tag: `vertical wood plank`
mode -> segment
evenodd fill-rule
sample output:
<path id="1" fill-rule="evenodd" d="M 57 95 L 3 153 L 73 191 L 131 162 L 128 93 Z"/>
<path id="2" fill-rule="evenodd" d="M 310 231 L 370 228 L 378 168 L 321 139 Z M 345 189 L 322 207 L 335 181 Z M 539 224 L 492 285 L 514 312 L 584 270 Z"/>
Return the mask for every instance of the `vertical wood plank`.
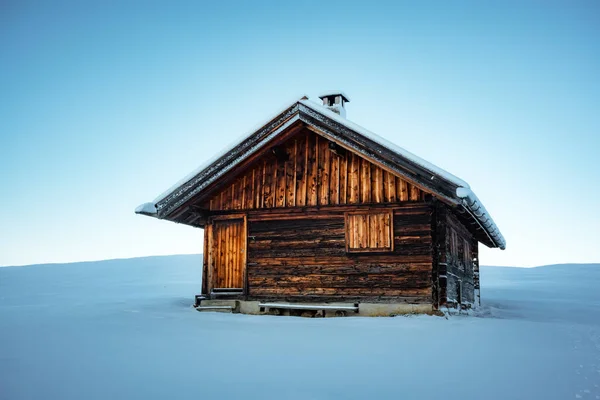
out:
<path id="1" fill-rule="evenodd" d="M 378 227 L 377 220 L 377 215 L 375 214 L 368 214 L 367 217 L 367 227 L 369 239 L 368 243 L 368 247 L 373 249 L 378 247 L 377 240 L 378 235 L 377 232 Z"/>
<path id="2" fill-rule="evenodd" d="M 399 193 L 400 201 L 408 201 L 409 199 L 408 190 L 406 181 L 400 178 L 397 178 L 397 186 Z"/>
<path id="3" fill-rule="evenodd" d="M 351 155 L 351 159 L 349 175 L 349 189 L 348 204 L 354 204 L 358 203 L 359 199 L 359 184 L 360 164 L 360 160 L 358 156 L 352 153 Z"/>
<path id="4" fill-rule="evenodd" d="M 229 239 L 228 242 L 228 258 L 229 266 L 227 280 L 227 287 L 232 287 L 233 281 L 233 276 L 235 256 L 235 250 L 234 248 L 235 244 L 235 240 L 234 231 L 235 225 L 228 222 L 227 224 L 228 226 Z"/>
<path id="5" fill-rule="evenodd" d="M 286 191 L 287 193 L 286 184 L 286 161 L 277 161 L 277 168 L 276 177 L 277 175 L 276 192 L 275 190 L 276 196 L 275 207 L 285 207 L 286 203 Z"/>
<path id="6" fill-rule="evenodd" d="M 354 223 L 355 227 L 355 238 L 356 236 L 355 243 L 355 248 L 359 248 L 361 247 L 362 239 L 361 234 L 363 230 L 361 227 L 362 221 L 361 217 L 359 215 L 355 215 L 354 217 L 355 219 Z"/>
<path id="7" fill-rule="evenodd" d="M 224 227 L 221 225 L 219 225 L 219 260 L 216 266 L 218 281 L 217 287 L 222 287 L 224 282 L 223 280 L 223 276 L 226 258 L 226 237 Z"/>
<path id="8" fill-rule="evenodd" d="M 392 174 L 386 171 L 384 171 L 385 187 L 387 188 L 386 201 L 391 203 L 396 202 L 396 189 L 395 176 Z"/>
<path id="9" fill-rule="evenodd" d="M 352 215 L 347 215 L 345 216 L 346 220 L 345 226 L 346 234 L 346 252 L 353 246 L 354 240 L 354 233 Z"/>
<path id="10" fill-rule="evenodd" d="M 226 257 L 224 281 L 224 287 L 230 287 L 230 281 L 232 265 L 232 259 L 231 255 L 232 247 L 232 230 L 229 221 L 225 221 L 224 226 L 226 230 Z"/>
<path id="11" fill-rule="evenodd" d="M 230 242 L 230 248 L 231 266 L 229 278 L 228 287 L 233 287 L 234 283 L 235 274 L 237 257 L 236 250 L 236 231 L 237 225 L 232 222 L 234 221 L 228 222 L 229 228 L 231 233 Z"/>
<path id="12" fill-rule="evenodd" d="M 390 248 L 391 246 L 391 242 L 394 235 L 391 229 L 390 221 L 391 217 L 390 213 L 387 213 L 383 215 L 383 231 L 384 247 L 386 248 Z"/>
<path id="13" fill-rule="evenodd" d="M 206 224 L 204 230 L 203 256 L 203 260 L 202 283 L 201 294 L 205 295 L 209 293 L 209 281 L 210 259 L 210 250 L 211 224 Z"/>
<path id="14" fill-rule="evenodd" d="M 330 161 L 329 188 L 329 204 L 333 204 L 335 205 L 339 204 L 340 184 L 340 172 L 339 174 L 340 157 L 336 155 L 329 151 L 330 157 Z"/>
<path id="15" fill-rule="evenodd" d="M 369 244 L 369 232 L 370 234 L 368 227 L 368 216 L 365 214 L 361 215 L 360 216 L 360 222 L 359 229 L 362 230 L 361 237 L 361 242 L 360 247 L 363 248 L 367 248 Z"/>
<path id="16" fill-rule="evenodd" d="M 257 208 L 256 200 L 257 200 L 256 190 L 257 184 L 256 182 L 257 178 L 257 167 L 253 167 L 251 175 L 250 192 L 251 194 L 250 205 L 249 209 L 253 209 Z"/>
<path id="17" fill-rule="evenodd" d="M 285 205 L 287 207 L 295 207 L 296 177 L 296 168 L 297 146 L 297 139 L 292 140 L 288 149 L 289 158 L 285 165 L 286 198 Z"/>
<path id="18" fill-rule="evenodd" d="M 363 231 L 361 227 L 362 221 L 361 217 L 358 215 L 355 216 L 356 236 L 356 241 L 355 245 L 357 249 L 361 247 L 362 239 L 361 235 Z"/>
<path id="19" fill-rule="evenodd" d="M 224 225 L 226 234 L 225 239 L 225 266 L 224 273 L 225 271 L 224 280 L 224 285 L 221 287 L 227 287 L 229 284 L 229 272 L 231 267 L 230 262 L 231 264 L 231 258 L 230 254 L 231 250 L 231 232 L 229 224 L 225 223 Z"/>
<path id="20" fill-rule="evenodd" d="M 237 272 L 235 286 L 237 288 L 243 288 L 242 280 L 243 258 L 244 255 L 243 250 L 243 234 L 242 229 L 243 225 L 243 220 L 238 221 L 237 228 L 238 245 L 236 249 L 238 263 L 237 261 Z"/>
<path id="21" fill-rule="evenodd" d="M 376 234 L 376 248 L 382 248 L 383 246 L 383 235 L 382 233 L 383 229 L 382 218 L 382 214 L 375 214 L 374 217 L 376 228 L 375 230 Z"/>
<path id="22" fill-rule="evenodd" d="M 209 289 L 208 287 L 209 293 L 215 286 L 215 276 L 216 272 L 215 268 L 217 255 L 218 233 L 217 227 L 215 225 L 211 225 L 211 235 L 209 238 L 210 253 L 209 256 Z"/>
<path id="23" fill-rule="evenodd" d="M 372 175 L 371 179 L 372 191 L 372 202 L 377 203 L 381 203 L 384 201 L 383 180 L 383 173 L 382 169 L 372 163 L 371 173 Z"/>
<path id="24" fill-rule="evenodd" d="M 377 229 L 377 248 L 383 248 L 385 247 L 384 236 L 384 213 L 380 213 L 375 215 L 376 219 Z"/>
<path id="25" fill-rule="evenodd" d="M 307 182 L 306 171 L 307 160 L 306 162 L 307 154 L 307 147 L 308 143 L 306 139 L 306 135 L 302 135 L 302 136 L 298 138 L 297 151 L 295 174 L 296 176 L 296 187 L 295 206 L 302 207 L 306 205 L 306 186 Z"/>
<path id="26" fill-rule="evenodd" d="M 226 287 L 227 283 L 227 273 L 229 265 L 228 262 L 229 261 L 228 254 L 229 233 L 228 226 L 222 223 L 221 225 L 222 235 L 222 261 L 220 265 L 218 265 L 220 279 L 218 288 Z"/>
<path id="27" fill-rule="evenodd" d="M 365 159 L 361 159 L 361 168 L 360 197 L 362 203 L 370 203 L 372 199 L 371 198 L 371 163 Z"/>
<path id="28" fill-rule="evenodd" d="M 245 209 L 246 207 L 246 192 L 247 186 L 246 188 L 246 183 L 248 179 L 247 176 L 248 174 L 246 173 L 241 180 L 241 209 Z"/>
<path id="29" fill-rule="evenodd" d="M 412 201 L 416 201 L 420 200 L 420 190 L 415 186 L 411 184 L 410 187 L 410 200 Z"/>
<path id="30" fill-rule="evenodd" d="M 325 170 L 325 155 L 327 150 L 324 151 L 324 146 L 327 142 L 327 140 L 317 135 L 317 199 L 317 205 L 326 205 L 328 196 L 328 180 L 326 184 L 326 178 L 328 177 L 328 173 Z M 327 196 L 323 193 L 327 190 Z"/>
<path id="31" fill-rule="evenodd" d="M 242 182 L 239 178 L 233 183 L 232 188 L 232 209 L 238 210 L 242 208 Z"/>
<path id="32" fill-rule="evenodd" d="M 211 282 L 212 288 L 218 287 L 218 271 L 217 266 L 220 261 L 220 250 L 221 242 L 220 244 L 221 239 L 220 234 L 220 226 L 215 223 L 213 230 L 213 256 L 214 254 L 213 260 L 213 264 L 211 269 L 212 271 L 212 280 Z"/>
<path id="33" fill-rule="evenodd" d="M 321 177 L 320 183 L 321 187 L 320 193 L 321 193 L 319 204 L 324 205 L 330 204 L 329 194 L 330 192 L 330 170 L 331 152 L 329 149 L 329 141 L 325 139 L 320 139 L 320 160 L 322 161 L 322 165 L 320 165 Z"/>
<path id="34" fill-rule="evenodd" d="M 347 155 L 343 157 L 339 157 L 339 204 L 346 204 L 347 192 L 348 173 L 347 172 L 347 159 L 348 159 Z"/>
<path id="35" fill-rule="evenodd" d="M 219 198 L 220 210 L 225 210 L 225 203 L 226 193 L 226 189 L 220 192 Z"/>
<path id="36" fill-rule="evenodd" d="M 264 164 L 260 162 L 254 170 L 254 186 L 253 190 L 254 194 L 254 208 L 259 209 L 257 208 L 262 208 L 262 201 L 263 197 L 262 192 L 263 172 L 263 168 Z"/>
<path id="37" fill-rule="evenodd" d="M 244 248 L 243 237 L 244 239 L 243 228 L 243 220 L 239 220 L 237 224 L 238 236 L 238 245 L 236 249 L 238 262 L 237 267 L 237 277 L 235 285 L 236 288 L 243 288 L 243 278 L 242 274 L 243 268 L 244 254 L 243 250 Z"/>
<path id="38" fill-rule="evenodd" d="M 307 200 L 306 205 L 311 206 L 317 205 L 317 175 L 318 143 L 318 138 L 316 134 L 311 134 L 308 138 L 309 144 L 308 148 L 307 175 L 308 179 L 307 186 Z"/>
<path id="39" fill-rule="evenodd" d="M 359 248 L 360 246 L 360 233 L 358 217 L 357 215 L 352 215 L 353 220 L 354 238 L 353 247 L 355 248 Z"/>
<path id="40" fill-rule="evenodd" d="M 223 230 L 221 224 L 217 223 L 216 222 L 215 227 L 215 263 L 213 270 L 214 270 L 214 282 L 213 287 L 221 287 L 221 281 L 222 273 L 221 268 L 218 267 L 223 264 L 223 257 L 224 243 Z"/>
<path id="41" fill-rule="evenodd" d="M 238 244 L 236 248 L 237 267 L 236 274 L 236 280 L 234 284 L 236 288 L 243 288 L 242 283 L 242 258 L 243 254 L 242 249 L 243 244 L 242 243 L 242 221 L 240 220 L 237 224 L 237 242 Z"/>
<path id="42" fill-rule="evenodd" d="M 275 172 L 273 166 L 272 160 L 269 160 L 269 162 L 265 162 L 264 167 L 264 174 L 263 189 L 264 197 L 263 208 L 272 208 L 274 203 L 273 194 L 272 192 L 273 188 L 273 183 L 275 176 Z"/>
<path id="43" fill-rule="evenodd" d="M 244 179 L 243 184 L 244 184 L 243 195 L 243 200 L 242 209 L 249 209 L 253 208 L 253 202 L 254 198 L 253 193 L 253 180 L 254 168 L 244 175 Z"/>
<path id="44" fill-rule="evenodd" d="M 231 221 L 228 225 L 231 233 L 230 246 L 231 267 L 229 279 L 229 287 L 233 287 L 235 274 L 237 256 L 236 251 L 236 232 L 237 224 L 231 223 Z"/>
<path id="45" fill-rule="evenodd" d="M 230 210 L 232 205 L 233 196 L 232 189 L 232 185 L 229 185 L 224 191 L 222 198 L 222 203 L 223 201 L 222 208 L 224 210 Z"/>

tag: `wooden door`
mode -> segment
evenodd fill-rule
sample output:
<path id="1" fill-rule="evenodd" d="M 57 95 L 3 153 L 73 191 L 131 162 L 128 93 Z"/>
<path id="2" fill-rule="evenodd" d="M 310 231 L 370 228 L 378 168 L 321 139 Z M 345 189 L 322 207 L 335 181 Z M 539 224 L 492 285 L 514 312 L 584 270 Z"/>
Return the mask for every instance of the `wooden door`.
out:
<path id="1" fill-rule="evenodd" d="M 244 216 L 224 219 L 217 219 L 213 221 L 212 234 L 212 248 L 210 254 L 211 289 L 244 289 L 246 260 L 246 225 Z"/>

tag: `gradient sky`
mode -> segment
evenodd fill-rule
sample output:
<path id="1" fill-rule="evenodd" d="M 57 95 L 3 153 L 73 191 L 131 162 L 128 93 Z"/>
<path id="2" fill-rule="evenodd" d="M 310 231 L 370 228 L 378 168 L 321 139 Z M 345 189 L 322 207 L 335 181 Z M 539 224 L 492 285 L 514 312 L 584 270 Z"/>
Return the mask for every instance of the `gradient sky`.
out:
<path id="1" fill-rule="evenodd" d="M 489 210 L 507 240 L 507 250 L 481 248 L 480 262 L 487 265 L 531 266 L 567 262 L 600 262 L 600 3 L 596 1 L 482 2 L 417 1 L 371 2 L 332 1 L 262 2 L 186 2 L 164 1 L 35 2 L 3 0 L 0 9 L 0 266 L 202 252 L 202 230 L 133 214 L 135 206 L 151 200 L 232 141 L 306 93 L 313 98 L 328 88 L 343 89 L 350 97 L 348 118 L 466 180 Z"/>

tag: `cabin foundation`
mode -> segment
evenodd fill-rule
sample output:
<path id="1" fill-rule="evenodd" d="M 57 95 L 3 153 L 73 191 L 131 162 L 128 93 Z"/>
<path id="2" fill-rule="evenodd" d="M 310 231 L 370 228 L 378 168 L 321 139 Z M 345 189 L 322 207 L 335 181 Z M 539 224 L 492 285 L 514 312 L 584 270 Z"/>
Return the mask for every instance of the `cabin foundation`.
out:
<path id="1" fill-rule="evenodd" d="M 343 302 L 331 303 L 311 303 L 267 302 L 244 300 L 202 300 L 195 306 L 197 311 L 204 312 L 220 312 L 237 313 L 253 315 L 274 315 L 314 317 L 385 317 L 412 314 L 437 314 L 432 305 L 428 304 L 384 303 L 347 303 Z"/>

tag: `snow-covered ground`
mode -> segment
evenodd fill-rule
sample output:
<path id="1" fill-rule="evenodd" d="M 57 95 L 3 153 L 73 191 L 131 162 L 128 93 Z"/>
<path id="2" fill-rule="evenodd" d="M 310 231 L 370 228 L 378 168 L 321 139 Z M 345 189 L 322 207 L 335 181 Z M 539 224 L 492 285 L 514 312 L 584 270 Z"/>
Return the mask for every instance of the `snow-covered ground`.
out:
<path id="1" fill-rule="evenodd" d="M 200 256 L 174 256 L 71 264 L 0 268 L 0 399 L 325 399 L 600 399 L 600 265 L 560 265 L 529 269 L 482 267 L 482 301 L 484 306 L 480 316 L 443 318 L 439 317 L 354 318 L 316 319 L 200 313 L 191 308 L 193 295 L 200 291 Z"/>

